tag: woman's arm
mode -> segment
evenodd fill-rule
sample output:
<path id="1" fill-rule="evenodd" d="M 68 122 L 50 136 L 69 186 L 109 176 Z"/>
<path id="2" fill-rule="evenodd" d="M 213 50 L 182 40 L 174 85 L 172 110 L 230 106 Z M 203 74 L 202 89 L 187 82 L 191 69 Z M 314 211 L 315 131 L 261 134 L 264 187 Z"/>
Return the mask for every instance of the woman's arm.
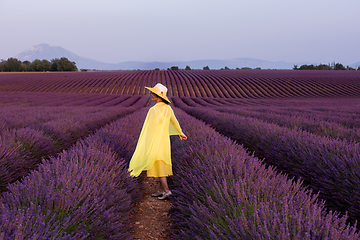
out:
<path id="1" fill-rule="evenodd" d="M 187 136 L 183 134 L 184 135 L 180 135 L 181 140 L 187 140 Z"/>
<path id="2" fill-rule="evenodd" d="M 177 133 L 170 132 L 170 135 L 180 135 L 180 139 L 182 140 L 186 140 L 187 138 L 187 136 L 183 133 L 178 121 L 172 109 L 171 110 L 171 114 L 170 121 L 172 125 L 175 129 Z"/>

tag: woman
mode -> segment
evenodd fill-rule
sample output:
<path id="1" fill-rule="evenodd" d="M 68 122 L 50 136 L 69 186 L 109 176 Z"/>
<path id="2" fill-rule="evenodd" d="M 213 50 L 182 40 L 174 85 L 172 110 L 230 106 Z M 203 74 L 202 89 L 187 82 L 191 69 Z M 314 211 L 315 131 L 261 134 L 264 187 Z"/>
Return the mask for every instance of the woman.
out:
<path id="1" fill-rule="evenodd" d="M 186 136 L 182 131 L 172 109 L 169 104 L 170 102 L 166 95 L 167 89 L 164 85 L 157 83 L 154 88 L 144 87 L 151 91 L 151 100 L 157 102 L 154 106 L 150 108 L 145 119 L 135 151 L 130 161 L 129 170 L 131 176 L 139 176 L 143 170 L 147 170 L 147 177 L 157 177 L 160 181 L 159 191 L 151 195 L 161 200 L 165 199 L 172 194 L 168 187 L 166 176 L 173 175 L 172 170 L 170 143 L 170 135 L 179 135 L 181 140 L 187 140 Z"/>

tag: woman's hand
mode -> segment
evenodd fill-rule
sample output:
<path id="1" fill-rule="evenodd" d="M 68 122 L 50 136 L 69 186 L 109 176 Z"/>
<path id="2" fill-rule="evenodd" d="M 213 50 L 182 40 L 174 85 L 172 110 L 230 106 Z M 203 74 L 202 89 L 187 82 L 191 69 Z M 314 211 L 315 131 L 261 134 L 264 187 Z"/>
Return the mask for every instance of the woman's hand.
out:
<path id="1" fill-rule="evenodd" d="M 187 140 L 187 136 L 185 135 L 180 135 L 181 140 Z"/>

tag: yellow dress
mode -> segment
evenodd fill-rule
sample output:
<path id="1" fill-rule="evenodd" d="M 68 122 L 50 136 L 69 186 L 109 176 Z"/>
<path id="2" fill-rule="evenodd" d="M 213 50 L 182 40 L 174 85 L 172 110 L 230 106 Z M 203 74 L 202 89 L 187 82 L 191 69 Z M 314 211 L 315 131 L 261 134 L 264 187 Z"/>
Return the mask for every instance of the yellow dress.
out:
<path id="1" fill-rule="evenodd" d="M 139 176 L 143 170 L 147 170 L 147 176 L 152 177 L 163 177 L 172 175 L 171 151 L 170 148 L 170 135 L 184 135 L 171 107 L 167 104 L 163 102 L 159 102 L 149 109 L 139 137 L 135 151 L 130 161 L 129 170 L 131 176 Z"/>

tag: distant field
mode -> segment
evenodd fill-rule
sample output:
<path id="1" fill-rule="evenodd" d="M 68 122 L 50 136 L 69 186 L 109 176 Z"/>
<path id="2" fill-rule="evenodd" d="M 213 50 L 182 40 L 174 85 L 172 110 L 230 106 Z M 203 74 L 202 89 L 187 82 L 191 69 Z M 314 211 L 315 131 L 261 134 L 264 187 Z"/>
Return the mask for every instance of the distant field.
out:
<path id="1" fill-rule="evenodd" d="M 87 93 L 146 95 L 145 86 L 153 86 L 159 81 L 169 88 L 168 97 L 199 97 L 222 98 L 266 98 L 289 97 L 309 97 L 360 96 L 360 71 L 305 71 L 283 70 L 213 70 L 205 71 L 201 70 L 157 71 L 122 71 L 100 72 L 48 73 L 22 73 L 0 74 L 0 91 L 52 92 Z"/>

